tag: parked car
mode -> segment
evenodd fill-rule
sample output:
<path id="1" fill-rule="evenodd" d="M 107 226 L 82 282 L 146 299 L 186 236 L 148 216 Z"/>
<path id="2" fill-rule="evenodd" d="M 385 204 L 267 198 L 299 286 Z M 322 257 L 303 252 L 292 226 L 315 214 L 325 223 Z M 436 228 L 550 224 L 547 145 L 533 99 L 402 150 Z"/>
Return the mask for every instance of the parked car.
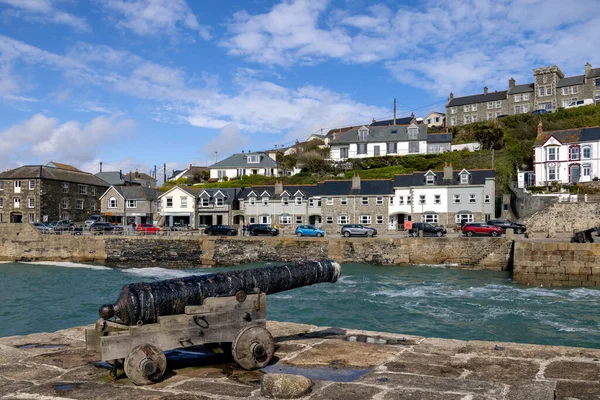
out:
<path id="1" fill-rule="evenodd" d="M 59 221 L 52 222 L 48 225 L 51 226 L 53 230 L 59 232 L 72 230 L 77 226 L 69 221 L 71 220 L 61 220 Z"/>
<path id="2" fill-rule="evenodd" d="M 91 217 L 84 222 L 86 228 L 89 228 L 92 224 L 96 222 L 100 222 L 101 218 L 101 216 L 99 215 L 92 215 Z"/>
<path id="3" fill-rule="evenodd" d="M 520 234 L 525 232 L 526 230 L 526 226 L 522 224 L 515 223 L 505 219 L 497 219 L 493 220 L 489 220 L 486 224 L 496 226 L 502 228 L 504 233 L 506 233 L 506 229 L 510 229 L 509 228 L 513 229 L 516 234 Z"/>
<path id="4" fill-rule="evenodd" d="M 468 223 L 463 226 L 462 231 L 463 234 L 470 237 L 474 235 L 489 235 L 494 237 L 502 235 L 503 231 L 500 227 L 489 225 L 486 223 Z"/>
<path id="5" fill-rule="evenodd" d="M 584 100 L 579 100 L 573 101 L 566 106 L 565 109 L 568 109 L 580 107 L 587 105 L 593 105 L 594 103 L 594 99 L 582 99 Z"/>
<path id="6" fill-rule="evenodd" d="M 295 233 L 298 237 L 305 236 L 313 236 L 320 237 L 325 236 L 325 232 L 321 229 L 315 227 L 311 225 L 299 225 L 296 229 Z"/>
<path id="7" fill-rule="evenodd" d="M 210 236 L 219 235 L 226 235 L 230 236 L 237 235 L 237 230 L 227 225 L 212 225 L 204 230 L 205 235 L 212 235 Z"/>
<path id="8" fill-rule="evenodd" d="M 95 222 L 89 227 L 89 231 L 93 234 L 97 235 L 102 234 L 111 233 L 115 232 L 116 228 L 116 227 L 109 223 L 105 222 Z M 122 228 L 120 230 L 122 233 Z"/>
<path id="9" fill-rule="evenodd" d="M 145 224 L 141 224 L 137 225 L 136 229 L 136 233 L 137 232 L 141 234 L 155 234 L 161 230 L 160 228 L 152 224 L 148 224 L 146 222 Z"/>
<path id="10" fill-rule="evenodd" d="M 447 234 L 447 230 L 443 226 L 431 224 L 432 223 L 423 223 L 417 222 L 412 224 L 412 229 L 408 230 L 410 236 L 418 237 L 419 231 L 423 231 L 423 236 L 434 236 L 441 237 Z"/>
<path id="11" fill-rule="evenodd" d="M 54 229 L 46 223 L 35 222 L 31 224 L 31 225 L 42 234 L 52 234 L 54 231 Z"/>
<path id="12" fill-rule="evenodd" d="M 251 236 L 264 235 L 276 236 L 280 233 L 278 229 L 274 228 L 269 225 L 263 224 L 253 224 L 249 227 L 248 231 Z"/>
<path id="13" fill-rule="evenodd" d="M 342 226 L 341 233 L 344 237 L 357 236 L 367 236 L 369 237 L 377 235 L 377 230 L 374 228 L 364 226 L 360 224 L 350 224 Z"/>
<path id="14" fill-rule="evenodd" d="M 547 114 L 548 112 L 548 110 L 543 109 L 540 109 L 532 111 L 529 113 L 538 115 L 543 114 Z"/>

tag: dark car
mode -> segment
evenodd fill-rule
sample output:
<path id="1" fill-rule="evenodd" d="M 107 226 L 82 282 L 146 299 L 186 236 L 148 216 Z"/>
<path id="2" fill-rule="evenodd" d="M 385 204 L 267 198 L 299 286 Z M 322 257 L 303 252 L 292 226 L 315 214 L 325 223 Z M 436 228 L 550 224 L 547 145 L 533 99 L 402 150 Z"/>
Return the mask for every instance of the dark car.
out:
<path id="1" fill-rule="evenodd" d="M 219 235 L 225 235 L 230 236 L 237 235 L 237 230 L 227 225 L 212 225 L 204 230 L 205 235 L 212 235 L 210 236 Z"/>
<path id="2" fill-rule="evenodd" d="M 513 229 L 516 234 L 520 234 L 525 232 L 526 230 L 526 226 L 522 224 L 515 223 L 508 220 L 502 219 L 494 219 L 496 220 L 491 220 L 486 223 L 490 225 L 496 226 L 502 228 L 504 233 L 506 232 L 506 229 Z"/>
<path id="3" fill-rule="evenodd" d="M 68 220 L 59 220 L 61 221 L 52 222 L 48 225 L 55 231 L 60 232 L 73 230 L 76 226 L 76 225 L 72 223 Z"/>
<path id="4" fill-rule="evenodd" d="M 548 112 L 547 110 L 543 109 L 540 109 L 532 111 L 529 113 L 538 115 L 543 114 L 547 114 Z"/>
<path id="5" fill-rule="evenodd" d="M 263 224 L 253 224 L 249 227 L 248 231 L 251 236 L 264 235 L 276 236 L 280 233 L 278 229 L 274 228 L 269 225 Z"/>
<path id="6" fill-rule="evenodd" d="M 422 223 L 416 222 L 418 223 L 413 223 L 412 228 L 408 231 L 411 236 L 418 237 L 419 231 L 423 231 L 423 236 L 434 236 L 441 237 L 447 234 L 447 230 L 442 226 L 434 225 L 430 223 Z"/>
<path id="7" fill-rule="evenodd" d="M 41 233 L 44 234 L 52 234 L 54 231 L 54 229 L 46 223 L 35 222 L 31 224 L 31 225 Z"/>
<path id="8" fill-rule="evenodd" d="M 119 234 L 123 232 L 123 228 L 119 226 L 115 226 L 107 222 L 95 222 L 89 227 L 89 231 L 93 234 L 97 235 L 100 234 L 112 233 Z"/>
<path id="9" fill-rule="evenodd" d="M 368 227 L 361 224 L 350 224 L 342 226 L 341 233 L 344 237 L 357 236 L 366 236 L 371 237 L 377 235 L 377 230 L 374 228 Z"/>
<path id="10" fill-rule="evenodd" d="M 463 234 L 470 237 L 476 235 L 487 235 L 495 237 L 502 235 L 503 231 L 500 227 L 489 225 L 486 223 L 468 223 L 463 226 L 462 231 Z"/>

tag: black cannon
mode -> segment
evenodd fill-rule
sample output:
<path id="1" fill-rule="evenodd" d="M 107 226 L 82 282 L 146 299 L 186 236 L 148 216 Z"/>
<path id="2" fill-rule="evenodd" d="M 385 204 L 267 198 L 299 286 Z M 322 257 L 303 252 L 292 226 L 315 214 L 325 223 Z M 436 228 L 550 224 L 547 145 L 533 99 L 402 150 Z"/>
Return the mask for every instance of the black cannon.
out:
<path id="1" fill-rule="evenodd" d="M 576 232 L 572 237 L 570 242 L 573 243 L 587 243 L 585 242 L 593 243 L 594 241 L 593 237 L 592 236 L 592 232 L 599 232 L 600 227 L 595 227 L 582 231 Z"/>
<path id="2" fill-rule="evenodd" d="M 207 347 L 226 347 L 230 344 L 233 357 L 243 369 L 255 369 L 265 367 L 270 361 L 274 352 L 274 341 L 266 326 L 266 295 L 323 282 L 336 282 L 341 272 L 340 265 L 330 260 L 320 260 L 265 268 L 241 270 L 146 283 L 135 283 L 124 286 L 115 304 L 102 305 L 99 311 L 100 317 L 94 329 L 86 329 L 86 348 L 101 352 L 103 360 L 114 364 L 111 373 L 115 378 L 118 365 L 123 364 L 124 371 L 133 382 L 140 385 L 153 383 L 161 379 L 166 369 L 166 360 L 163 351 L 184 347 L 203 345 Z"/>

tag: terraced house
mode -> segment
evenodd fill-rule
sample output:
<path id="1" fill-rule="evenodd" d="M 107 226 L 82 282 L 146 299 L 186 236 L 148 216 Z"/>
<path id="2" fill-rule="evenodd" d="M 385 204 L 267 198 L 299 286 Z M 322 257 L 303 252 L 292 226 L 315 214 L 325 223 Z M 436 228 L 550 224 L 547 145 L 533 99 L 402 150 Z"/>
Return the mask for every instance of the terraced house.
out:
<path id="1" fill-rule="evenodd" d="M 24 166 L 0 173 L 0 222 L 20 223 L 25 222 L 48 222 L 63 219 L 79 222 L 84 221 L 92 213 L 100 212 L 100 204 L 99 197 L 105 192 L 109 185 L 104 181 L 94 175 L 81 171 L 70 165 L 55 162 L 51 162 L 45 165 L 36 165 Z"/>
<path id="2" fill-rule="evenodd" d="M 592 99 L 596 104 L 600 103 L 600 68 L 592 68 L 591 64 L 586 63 L 583 74 L 574 76 L 566 77 L 557 65 L 533 69 L 533 82 L 517 85 L 512 77 L 508 82 L 508 90 L 490 92 L 487 87 L 483 87 L 483 93 L 468 96 L 456 97 L 451 92 L 446 107 L 446 122 L 448 126 L 457 126 L 485 120 L 493 120 L 504 115 L 514 115 L 539 110 L 551 111 L 561 107 L 566 107 L 574 101 Z"/>

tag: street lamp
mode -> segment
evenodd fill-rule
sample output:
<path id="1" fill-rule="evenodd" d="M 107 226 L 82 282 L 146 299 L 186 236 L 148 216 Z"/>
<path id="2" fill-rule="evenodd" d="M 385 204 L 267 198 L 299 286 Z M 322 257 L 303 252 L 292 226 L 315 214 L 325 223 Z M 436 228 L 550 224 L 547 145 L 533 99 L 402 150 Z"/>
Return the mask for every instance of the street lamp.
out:
<path id="1" fill-rule="evenodd" d="M 218 154 L 216 150 L 215 152 L 215 164 L 217 161 L 217 154 Z"/>

